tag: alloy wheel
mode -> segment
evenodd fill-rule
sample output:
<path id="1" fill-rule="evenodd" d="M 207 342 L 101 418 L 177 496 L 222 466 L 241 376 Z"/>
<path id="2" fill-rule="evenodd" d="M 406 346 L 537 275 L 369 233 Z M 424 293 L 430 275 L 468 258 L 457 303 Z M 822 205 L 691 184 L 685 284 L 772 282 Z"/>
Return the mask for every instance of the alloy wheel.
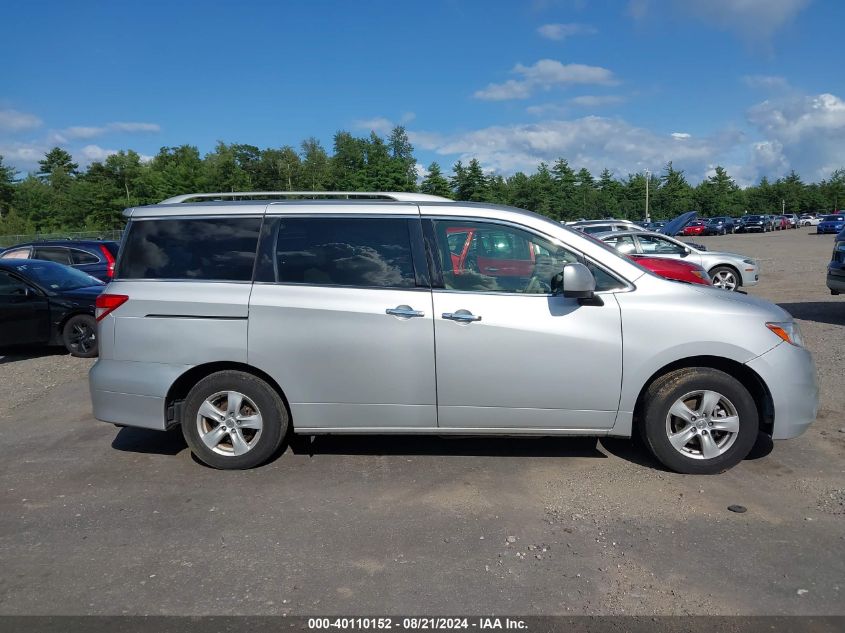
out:
<path id="1" fill-rule="evenodd" d="M 676 400 L 669 410 L 666 419 L 666 431 L 669 442 L 678 452 L 689 458 L 703 460 L 712 459 L 724 454 L 733 446 L 739 434 L 740 420 L 736 407 L 723 395 L 713 390 L 697 390 L 686 394 Z"/>
<path id="2" fill-rule="evenodd" d="M 719 270 L 713 277 L 713 285 L 726 290 L 735 290 L 737 286 L 737 279 L 735 274 L 728 270 Z"/>
<path id="3" fill-rule="evenodd" d="M 88 324 L 84 322 L 77 322 L 72 325 L 68 338 L 68 345 L 73 353 L 77 353 L 86 354 L 92 351 L 96 346 L 96 330 Z"/>
<path id="4" fill-rule="evenodd" d="M 235 391 L 222 391 L 212 395 L 203 402 L 198 411 L 196 421 L 198 433 L 201 440 L 209 449 L 218 454 L 228 456 L 240 456 L 248 452 L 258 443 L 263 427 L 262 415 L 253 401 L 242 393 Z"/>

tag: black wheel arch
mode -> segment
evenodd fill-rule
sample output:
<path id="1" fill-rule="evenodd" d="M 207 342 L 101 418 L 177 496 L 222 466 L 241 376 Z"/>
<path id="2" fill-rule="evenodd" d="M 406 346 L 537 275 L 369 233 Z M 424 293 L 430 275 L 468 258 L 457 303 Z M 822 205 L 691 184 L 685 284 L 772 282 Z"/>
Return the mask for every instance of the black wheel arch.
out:
<path id="1" fill-rule="evenodd" d="M 757 407 L 760 417 L 760 430 L 770 436 L 773 432 L 774 416 L 774 406 L 772 396 L 768 387 L 759 375 L 746 365 L 733 360 L 721 357 L 703 355 L 681 359 L 666 365 L 653 373 L 641 388 L 635 405 L 632 432 L 636 433 L 637 426 L 642 416 L 645 395 L 651 385 L 665 375 L 679 369 L 708 368 L 722 371 L 739 381 L 750 393 Z"/>
<path id="2" fill-rule="evenodd" d="M 179 376 L 170 387 L 165 400 L 165 419 L 167 428 L 171 428 L 179 425 L 181 418 L 181 405 L 191 389 L 201 380 L 217 372 L 228 370 L 240 371 L 254 376 L 264 381 L 280 396 L 287 412 L 290 427 L 293 428 L 293 418 L 289 402 L 280 385 L 267 373 L 249 364 L 232 361 L 219 361 L 194 366 Z"/>

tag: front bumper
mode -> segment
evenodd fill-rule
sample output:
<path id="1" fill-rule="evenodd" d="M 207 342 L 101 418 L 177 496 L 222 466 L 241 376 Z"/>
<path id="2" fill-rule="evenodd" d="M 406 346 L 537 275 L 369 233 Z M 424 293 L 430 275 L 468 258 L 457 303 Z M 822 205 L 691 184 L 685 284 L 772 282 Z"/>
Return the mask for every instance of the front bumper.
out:
<path id="1" fill-rule="evenodd" d="M 845 293 L 845 268 L 837 269 L 829 267 L 826 282 L 828 288 L 835 293 Z"/>
<path id="2" fill-rule="evenodd" d="M 819 402 L 819 393 L 816 369 L 812 356 L 808 350 L 783 342 L 771 350 L 747 363 L 748 367 L 755 371 L 763 380 L 771 394 L 774 406 L 774 414 L 773 439 L 788 439 L 797 437 L 803 433 L 816 418 Z"/>

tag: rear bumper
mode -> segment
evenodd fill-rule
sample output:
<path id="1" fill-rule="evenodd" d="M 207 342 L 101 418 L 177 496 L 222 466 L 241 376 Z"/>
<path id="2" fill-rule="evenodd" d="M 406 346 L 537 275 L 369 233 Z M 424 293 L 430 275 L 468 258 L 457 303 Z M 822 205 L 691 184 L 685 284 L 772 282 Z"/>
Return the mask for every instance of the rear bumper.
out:
<path id="1" fill-rule="evenodd" d="M 819 395 L 815 364 L 809 351 L 784 342 L 746 364 L 764 380 L 772 397 L 774 409 L 773 439 L 788 439 L 797 437 L 803 433 L 815 419 L 818 411 Z"/>
<path id="2" fill-rule="evenodd" d="M 89 383 L 94 417 L 102 421 L 129 426 L 161 430 L 166 430 L 166 413 L 165 409 L 166 397 L 175 380 L 192 366 L 186 365 L 134 362 L 99 359 L 89 372 Z"/>

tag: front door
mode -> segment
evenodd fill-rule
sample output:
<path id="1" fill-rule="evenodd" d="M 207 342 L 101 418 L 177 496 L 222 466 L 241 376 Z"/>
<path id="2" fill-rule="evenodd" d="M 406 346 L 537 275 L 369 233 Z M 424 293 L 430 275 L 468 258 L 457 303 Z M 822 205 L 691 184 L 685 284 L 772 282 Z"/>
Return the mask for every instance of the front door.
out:
<path id="1" fill-rule="evenodd" d="M 551 295 L 552 279 L 566 263 L 582 261 L 581 257 L 546 238 L 517 227 L 499 223 L 436 219 L 432 223 L 437 253 L 442 269 L 443 287 L 433 289 L 438 415 L 440 427 L 475 429 L 607 429 L 613 426 L 618 408 L 622 371 L 622 348 L 620 310 L 613 293 L 602 294 L 602 305 L 583 305 L 577 300 Z M 459 228 L 472 239 L 469 249 L 457 266 L 448 239 Z M 605 272 L 597 279 L 599 291 L 620 283 Z M 505 266 L 490 266 L 489 261 L 505 261 Z"/>
<path id="2" fill-rule="evenodd" d="M 379 431 L 437 426 L 432 305 L 418 212 L 408 217 L 408 206 L 395 209 L 406 217 L 268 217 L 250 304 L 248 354 L 250 363 L 269 373 L 285 389 L 296 430 L 354 429 Z"/>
<path id="3" fill-rule="evenodd" d="M 47 299 L 17 277 L 5 271 L 0 271 L 0 346 L 16 344 L 47 343 L 49 338 L 49 309 Z"/>

